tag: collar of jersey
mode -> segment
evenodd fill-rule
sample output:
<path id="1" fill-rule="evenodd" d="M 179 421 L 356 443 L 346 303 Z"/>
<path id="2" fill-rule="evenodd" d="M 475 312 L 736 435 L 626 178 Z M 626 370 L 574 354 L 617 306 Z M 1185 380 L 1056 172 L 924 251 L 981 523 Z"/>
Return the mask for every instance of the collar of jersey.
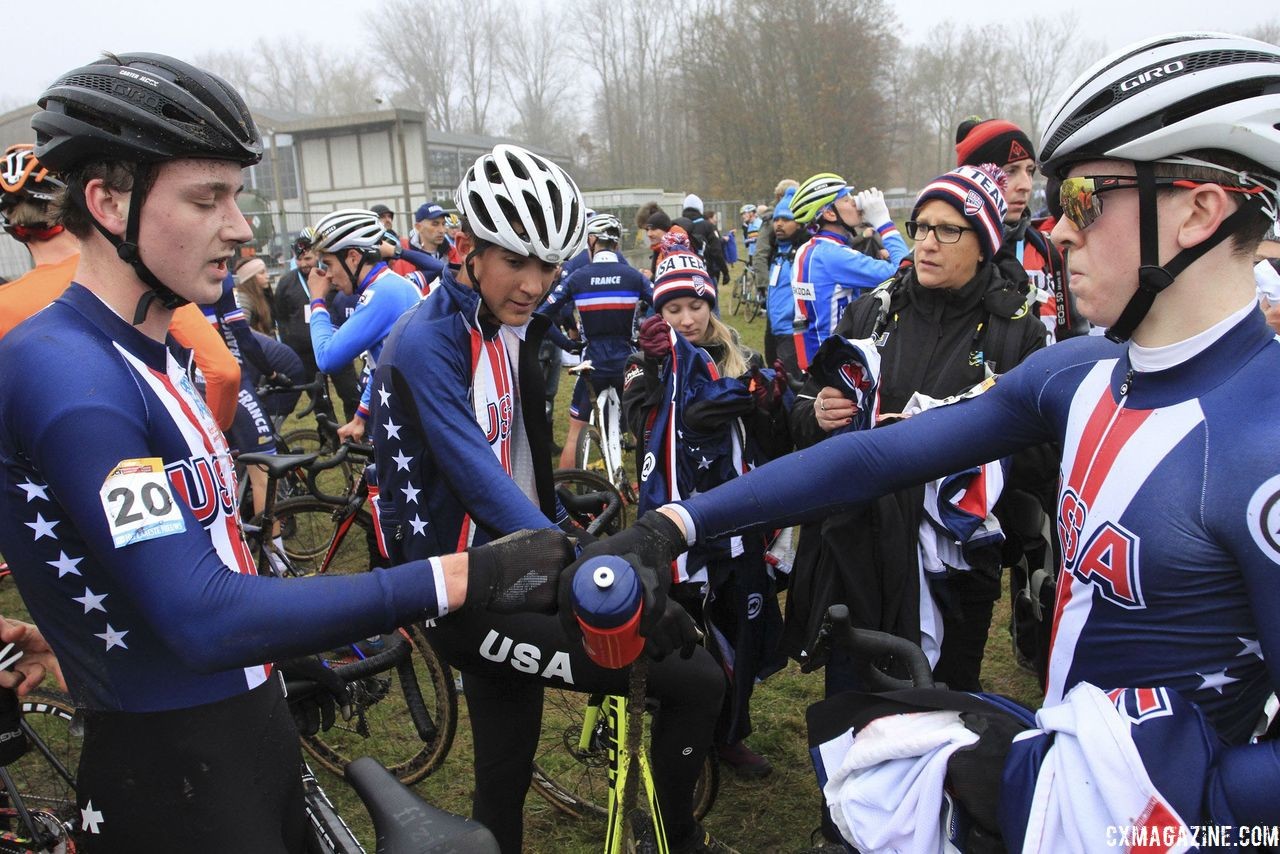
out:
<path id="1" fill-rule="evenodd" d="M 155 341 L 142 333 L 114 311 L 96 294 L 74 281 L 57 301 L 64 302 L 91 322 L 116 343 L 160 373 L 166 373 L 168 352 L 165 343 Z"/>
<path id="2" fill-rule="evenodd" d="M 365 277 L 355 291 L 355 296 L 360 297 L 367 287 L 383 275 L 390 271 L 390 269 L 385 262 L 379 261 Z"/>
<path id="3" fill-rule="evenodd" d="M 843 246 L 848 246 L 849 242 L 848 238 L 839 234 L 825 230 L 820 230 L 813 236 L 813 240 L 821 239 L 837 243 Z"/>

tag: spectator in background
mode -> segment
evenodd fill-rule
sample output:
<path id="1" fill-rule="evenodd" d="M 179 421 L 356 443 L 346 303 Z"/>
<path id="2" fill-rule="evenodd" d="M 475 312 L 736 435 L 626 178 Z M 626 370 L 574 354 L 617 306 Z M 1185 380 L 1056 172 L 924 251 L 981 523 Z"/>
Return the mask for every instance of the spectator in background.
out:
<path id="1" fill-rule="evenodd" d="M 652 280 L 659 259 L 661 242 L 666 233 L 671 229 L 673 222 L 669 215 L 659 208 L 648 216 L 644 223 L 648 245 L 651 251 L 651 261 L 648 273 Z"/>
<path id="2" fill-rule="evenodd" d="M 399 238 L 394 226 L 394 213 L 388 206 L 381 204 L 375 204 L 370 208 L 377 216 L 380 223 L 388 234 L 398 242 Z"/>
<path id="3" fill-rule="evenodd" d="M 265 263 L 260 258 L 252 257 L 243 261 L 235 272 L 235 302 L 245 313 L 246 319 L 253 330 L 267 336 L 274 336 L 275 332 L 272 320 L 271 307 L 272 295 Z"/>
<path id="4" fill-rule="evenodd" d="M 1049 332 L 1051 342 L 1088 333 L 1089 323 L 1076 312 L 1069 285 L 1069 277 L 1063 254 L 1049 239 L 1047 231 L 1037 230 L 1031 223 L 1030 201 L 1036 169 L 1036 152 L 1028 136 L 1017 125 L 1002 119 L 982 120 L 972 117 L 961 123 L 956 132 L 957 165 L 979 166 L 987 162 L 999 166 L 1008 177 L 1008 213 L 1004 223 L 1004 241 L 995 260 L 1006 276 L 1028 293 L 1028 304 L 1032 306 Z"/>
<path id="5" fill-rule="evenodd" d="M 751 268 L 757 281 L 767 281 L 770 274 L 771 254 L 774 238 L 774 230 L 771 223 L 774 208 L 788 189 L 794 188 L 799 185 L 794 179 L 784 178 L 775 187 L 773 205 L 767 205 L 759 210 L 760 222 L 754 254 L 750 261 Z M 779 357 L 773 332 L 770 325 L 770 318 L 766 312 L 766 326 L 764 344 L 764 354 L 766 362 L 770 364 Z"/>
<path id="6" fill-rule="evenodd" d="M 781 361 L 791 378 L 799 378 L 801 374 L 797 361 L 793 329 L 795 306 L 792 288 L 792 268 L 797 251 L 809 238 L 809 233 L 797 223 L 790 207 L 795 188 L 789 187 L 771 213 L 770 220 L 774 238 L 770 245 L 766 316 L 767 323 L 766 344 L 771 344 L 776 359 Z"/>
<path id="7" fill-rule="evenodd" d="M 705 217 L 703 200 L 695 194 L 688 194 L 684 200 L 682 213 L 680 217 L 673 220 L 673 224 L 681 226 L 689 236 L 691 246 L 698 255 L 703 258 L 709 272 L 715 280 L 724 262 L 718 231 L 713 223 Z"/>
<path id="8" fill-rule="evenodd" d="M 716 252 L 707 251 L 708 261 L 708 273 L 721 285 L 727 285 L 729 281 L 728 263 L 725 256 L 724 240 L 720 236 L 718 217 L 718 212 L 712 210 L 706 214 L 706 220 L 714 230 L 714 236 L 707 239 L 714 239 L 716 246 Z"/>
<path id="9" fill-rule="evenodd" d="M 761 229 L 763 222 L 755 204 L 744 204 L 740 210 L 740 216 L 743 235 L 743 241 L 746 263 L 750 263 L 756 250 L 758 235 Z"/>
<path id="10" fill-rule="evenodd" d="M 891 277 L 909 252 L 888 212 L 882 192 L 874 188 L 855 194 L 853 185 L 834 173 L 820 173 L 811 177 L 798 187 L 790 205 L 798 224 L 809 226 L 814 235 L 797 254 L 793 267 L 792 282 L 796 311 L 794 330 L 798 365 L 807 371 L 812 358 L 823 341 L 830 336 L 847 305 L 863 293 Z M 854 241 L 860 239 L 864 223 L 882 234 L 891 257 L 884 260 L 864 254 L 853 247 Z"/>
<path id="11" fill-rule="evenodd" d="M 424 297 L 429 294 L 440 274 L 448 263 L 452 246 L 447 239 L 444 222 L 446 214 L 440 205 L 428 202 L 420 206 L 415 213 L 414 232 L 407 238 L 401 238 L 392 243 L 385 243 L 379 247 L 382 255 L 394 272 L 408 279 L 417 286 Z"/>
<path id="12" fill-rule="evenodd" d="M 302 364 L 302 378 L 309 382 L 318 372 L 312 347 L 309 324 L 311 311 L 307 278 L 316 264 L 317 256 L 313 248 L 315 235 L 312 227 L 305 227 L 292 244 L 295 266 L 277 281 L 273 299 L 273 316 L 280 340 L 298 356 Z M 330 375 L 334 387 L 343 403 L 346 418 L 349 422 L 355 415 L 359 400 L 359 392 L 354 366 L 349 365 Z M 326 400 L 318 403 L 316 412 L 334 421 L 338 421 L 331 401 Z M 331 307 L 331 314 L 338 314 Z"/>

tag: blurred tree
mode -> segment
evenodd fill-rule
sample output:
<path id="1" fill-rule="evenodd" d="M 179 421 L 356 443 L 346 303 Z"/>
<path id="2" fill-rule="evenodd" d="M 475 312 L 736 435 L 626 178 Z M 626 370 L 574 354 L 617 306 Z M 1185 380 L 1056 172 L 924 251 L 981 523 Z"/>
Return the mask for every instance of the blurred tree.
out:
<path id="1" fill-rule="evenodd" d="M 196 57 L 196 64 L 218 73 L 241 92 L 250 107 L 269 111 L 273 108 L 300 113 L 336 114 L 367 111 L 374 108 L 373 98 L 379 90 L 379 69 L 371 67 L 361 55 L 335 57 L 319 44 L 295 37 L 272 40 L 261 38 L 244 51 L 216 51 Z"/>

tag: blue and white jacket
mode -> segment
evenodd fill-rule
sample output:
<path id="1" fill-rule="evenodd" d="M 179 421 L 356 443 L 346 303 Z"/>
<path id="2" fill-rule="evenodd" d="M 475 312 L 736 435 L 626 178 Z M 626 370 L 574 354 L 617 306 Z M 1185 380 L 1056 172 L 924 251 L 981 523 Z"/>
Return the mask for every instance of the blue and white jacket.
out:
<path id="1" fill-rule="evenodd" d="M 372 434 L 375 443 L 381 522 L 390 547 L 402 557 L 444 555 L 522 529 L 546 528 L 565 518 L 554 493 L 541 375 L 537 354 L 548 320 L 535 314 L 524 329 L 516 366 L 510 364 L 500 327 L 479 318 L 480 296 L 445 270 L 433 295 L 402 316 L 387 338 L 371 386 L 374 392 Z M 512 477 L 514 420 L 519 417 L 532 454 L 537 503 L 530 499 Z"/>

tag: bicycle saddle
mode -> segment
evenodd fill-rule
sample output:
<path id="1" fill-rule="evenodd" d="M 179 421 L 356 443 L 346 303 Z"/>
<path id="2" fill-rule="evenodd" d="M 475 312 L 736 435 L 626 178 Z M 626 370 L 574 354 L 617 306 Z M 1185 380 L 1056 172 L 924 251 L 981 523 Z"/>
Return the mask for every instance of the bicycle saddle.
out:
<path id="1" fill-rule="evenodd" d="M 375 829 L 377 854 L 498 854 L 499 847 L 491 832 L 480 823 L 432 806 L 399 781 L 372 757 L 363 757 L 350 763 L 346 768 L 345 777 L 364 803 L 370 814 Z"/>
<path id="2" fill-rule="evenodd" d="M 253 453 L 242 453 L 236 458 L 238 462 L 247 465 L 259 465 L 265 467 L 271 477 L 280 478 L 297 468 L 309 466 L 319 458 L 319 453 L 288 455 Z"/>

